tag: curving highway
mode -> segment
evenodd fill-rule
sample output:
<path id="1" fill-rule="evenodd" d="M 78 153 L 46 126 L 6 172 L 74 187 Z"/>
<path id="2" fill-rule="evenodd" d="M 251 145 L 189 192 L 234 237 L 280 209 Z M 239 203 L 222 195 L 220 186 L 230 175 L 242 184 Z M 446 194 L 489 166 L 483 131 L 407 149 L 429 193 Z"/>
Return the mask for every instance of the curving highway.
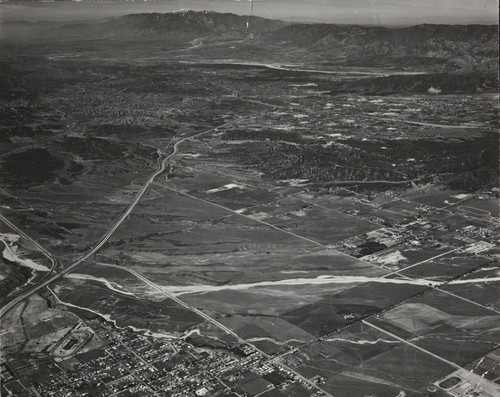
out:
<path id="1" fill-rule="evenodd" d="M 158 168 L 146 181 L 127 208 L 116 222 L 112 226 L 97 242 L 90 250 L 70 265 L 49 277 L 46 277 L 37 284 L 8 303 L 0 309 L 0 317 L 22 301 L 65 275 L 73 270 L 92 256 L 106 243 L 120 226 L 124 222 L 140 201 L 149 187 L 159 175 L 166 171 L 168 161 L 178 153 L 180 144 L 203 135 L 236 123 L 248 118 L 256 116 L 256 113 L 252 115 L 241 117 L 221 125 L 188 137 L 183 138 L 174 143 L 172 153 L 162 160 L 158 160 Z M 198 309 L 193 307 L 174 296 L 168 293 L 163 289 L 133 270 L 125 268 L 123 268 L 134 275 L 145 283 L 158 290 L 183 307 L 194 312 L 220 329 L 236 338 L 241 343 L 248 343 L 230 329 Z M 282 362 L 279 363 L 284 369 L 293 373 L 311 388 L 316 389 L 328 397 L 333 397 L 331 394 L 320 388 L 311 380 L 303 376 Z M 1 219 L 24 237 L 28 236 L 15 226 L 0 214 Z M 249 102 L 257 103 L 271 108 L 276 110 L 276 106 L 258 101 L 249 100 Z M 44 253 L 51 254 L 33 240 L 28 238 L 34 245 Z M 250 345 L 270 360 L 271 357 L 254 346 Z M 54 260 L 52 269 L 54 269 L 57 262 Z"/>
<path id="2" fill-rule="evenodd" d="M 120 226 L 127 218 L 135 208 L 155 179 L 165 171 L 169 160 L 178 153 L 180 144 L 203 135 L 228 126 L 248 118 L 252 116 L 244 116 L 210 129 L 191 136 L 180 139 L 173 146 L 173 152 L 162 160 L 158 162 L 158 168 L 146 181 L 127 208 L 116 222 L 112 226 L 94 245 L 90 250 L 70 265 L 56 273 L 50 276 L 56 267 L 57 261 L 52 254 L 45 249 L 9 221 L 4 216 L 0 215 L 0 219 L 17 232 L 29 241 L 46 256 L 50 259 L 52 263 L 51 272 L 38 283 L 9 302 L 0 309 L 0 317 L 2 316 L 16 305 L 33 294 L 39 291 L 71 271 L 95 254 L 111 237 Z"/>

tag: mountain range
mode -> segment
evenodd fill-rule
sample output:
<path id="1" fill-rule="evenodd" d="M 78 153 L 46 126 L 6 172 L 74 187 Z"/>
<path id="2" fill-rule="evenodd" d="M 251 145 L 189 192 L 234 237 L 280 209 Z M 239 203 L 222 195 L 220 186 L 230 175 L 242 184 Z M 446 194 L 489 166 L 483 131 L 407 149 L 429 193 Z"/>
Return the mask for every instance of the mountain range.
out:
<path id="1" fill-rule="evenodd" d="M 419 67 L 436 72 L 471 72 L 494 73 L 498 70 L 498 27 L 485 25 L 420 25 L 408 27 L 391 27 L 302 23 L 293 23 L 276 20 L 209 11 L 198 12 L 186 10 L 172 13 L 129 14 L 125 16 L 94 21 L 73 23 L 47 22 L 9 22 L 2 25 L 2 40 L 44 39 L 63 40 L 79 38 L 92 39 L 119 39 L 191 41 L 246 40 L 254 45 L 281 47 L 321 54 L 322 59 L 349 65 Z"/>

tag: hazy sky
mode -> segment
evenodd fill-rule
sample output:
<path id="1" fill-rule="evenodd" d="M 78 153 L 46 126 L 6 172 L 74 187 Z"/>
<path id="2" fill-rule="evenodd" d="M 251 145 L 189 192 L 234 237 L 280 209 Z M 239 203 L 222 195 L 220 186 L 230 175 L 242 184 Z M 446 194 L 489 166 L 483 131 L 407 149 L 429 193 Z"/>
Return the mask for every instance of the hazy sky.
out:
<path id="1" fill-rule="evenodd" d="M 498 24 L 498 0 L 254 0 L 254 13 L 259 16 L 292 20 L 296 20 L 338 23 L 379 24 L 402 25 L 425 23 L 477 23 Z M 67 3 L 33 2 L 0 3 L 0 17 L 2 21 L 13 20 L 78 20 L 121 15 L 140 12 L 169 12 L 185 8 L 197 10 L 210 9 L 220 12 L 232 12 L 240 14 L 248 14 L 250 10 L 249 0 L 201 0 L 145 1 L 92 2 Z"/>

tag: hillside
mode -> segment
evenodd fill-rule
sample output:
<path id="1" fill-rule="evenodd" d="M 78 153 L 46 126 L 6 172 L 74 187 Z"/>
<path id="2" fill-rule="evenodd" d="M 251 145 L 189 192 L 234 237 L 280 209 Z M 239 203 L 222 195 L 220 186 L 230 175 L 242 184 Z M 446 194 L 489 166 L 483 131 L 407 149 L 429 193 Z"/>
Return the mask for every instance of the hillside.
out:
<path id="1" fill-rule="evenodd" d="M 102 31 L 112 34 L 114 32 L 132 32 L 144 35 L 150 34 L 157 35 L 186 35 L 205 36 L 234 35 L 239 36 L 246 33 L 246 25 L 249 17 L 226 13 L 218 13 L 211 11 L 196 12 L 194 11 L 180 11 L 182 12 L 159 14 L 160 13 L 144 14 L 132 14 L 110 20 L 102 26 Z M 262 33 L 272 31 L 280 28 L 286 24 L 277 20 L 273 20 L 256 17 L 252 17 L 251 22 L 252 32 L 257 33 Z"/>
<path id="2" fill-rule="evenodd" d="M 137 40 L 160 40 L 182 42 L 203 39 L 204 43 L 220 40 L 244 40 L 247 45 L 257 48 L 264 57 L 268 54 L 278 54 L 283 57 L 283 62 L 300 62 L 301 58 L 295 59 L 295 54 L 310 54 L 310 59 L 332 66 L 394 67 L 428 72 L 495 73 L 498 69 L 497 27 L 481 25 L 422 25 L 398 28 L 366 26 L 299 23 L 287 23 L 283 21 L 252 17 L 248 36 L 247 31 L 248 17 L 229 13 L 218 13 L 211 11 L 181 11 L 172 13 L 133 14 L 90 22 L 66 23 L 44 22 L 35 23 L 13 22 L 2 24 L 2 41 L 27 39 L 56 40 L 86 39 Z M 243 60 L 248 55 L 244 51 L 238 54 Z"/>
<path id="3" fill-rule="evenodd" d="M 421 25 L 401 28 L 316 24 L 293 24 L 265 34 L 266 40 L 298 47 L 303 47 L 323 53 L 325 58 L 330 57 L 340 63 L 367 66 L 388 66 L 396 64 L 402 66 L 419 67 L 436 71 L 465 70 L 492 71 L 498 68 L 497 27 L 480 25 Z"/>
<path id="4" fill-rule="evenodd" d="M 129 39 L 133 38 L 150 39 L 171 39 L 190 40 L 203 37 L 225 39 L 244 38 L 246 34 L 246 25 L 249 17 L 228 13 L 218 13 L 211 11 L 205 11 L 199 12 L 187 10 L 171 13 L 154 13 L 134 14 L 88 22 L 61 23 L 53 22 L 28 22 L 22 21 L 5 23 L 2 28 L 3 39 L 17 39 L 21 38 L 32 39 L 37 38 L 64 39 L 85 37 L 91 39 Z M 283 21 L 252 17 L 251 22 L 251 32 L 256 35 L 279 29 L 285 25 Z"/>

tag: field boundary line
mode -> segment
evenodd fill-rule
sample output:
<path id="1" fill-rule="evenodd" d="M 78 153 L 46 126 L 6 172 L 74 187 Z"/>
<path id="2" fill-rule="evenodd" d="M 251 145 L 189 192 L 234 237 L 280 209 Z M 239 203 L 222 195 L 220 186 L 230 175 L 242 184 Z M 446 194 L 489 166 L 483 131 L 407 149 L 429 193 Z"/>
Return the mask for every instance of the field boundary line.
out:
<path id="1" fill-rule="evenodd" d="M 384 278 L 393 275 L 397 274 L 403 276 L 405 276 L 399 273 L 409 269 L 422 264 L 433 260 L 457 251 L 461 250 L 461 248 L 456 248 L 454 249 L 449 251 L 435 256 L 416 263 L 403 268 L 392 272 L 392 273 L 383 276 Z"/>
<path id="2" fill-rule="evenodd" d="M 121 269 L 130 273 L 143 282 L 186 309 L 193 312 L 199 316 L 228 334 L 236 338 L 239 343 L 249 345 L 261 354 L 267 359 L 272 359 L 269 355 L 258 348 L 251 343 L 242 338 L 235 332 L 207 314 L 185 302 L 174 295 L 171 294 L 159 285 L 158 285 L 139 273 L 131 269 L 122 266 L 102 263 L 98 263 L 98 265 Z M 299 378 L 311 386 L 325 394 L 328 397 L 335 397 L 318 386 L 311 380 L 301 375 L 293 369 L 280 362 L 279 364 L 285 369 L 294 373 Z"/>
<path id="3" fill-rule="evenodd" d="M 442 357 L 438 355 L 416 345 L 388 331 L 369 322 L 365 320 L 362 320 L 362 323 L 375 329 L 391 337 L 417 349 L 424 353 L 433 357 L 452 366 L 456 369 L 461 369 L 465 371 L 465 369 L 457 364 Z"/>
<path id="4" fill-rule="evenodd" d="M 482 304 L 469 299 L 456 294 L 438 287 L 436 289 L 444 293 L 454 297 L 461 300 L 465 301 L 488 310 L 492 311 L 498 314 L 500 314 L 500 311 L 499 311 L 494 308 L 490 308 Z"/>

